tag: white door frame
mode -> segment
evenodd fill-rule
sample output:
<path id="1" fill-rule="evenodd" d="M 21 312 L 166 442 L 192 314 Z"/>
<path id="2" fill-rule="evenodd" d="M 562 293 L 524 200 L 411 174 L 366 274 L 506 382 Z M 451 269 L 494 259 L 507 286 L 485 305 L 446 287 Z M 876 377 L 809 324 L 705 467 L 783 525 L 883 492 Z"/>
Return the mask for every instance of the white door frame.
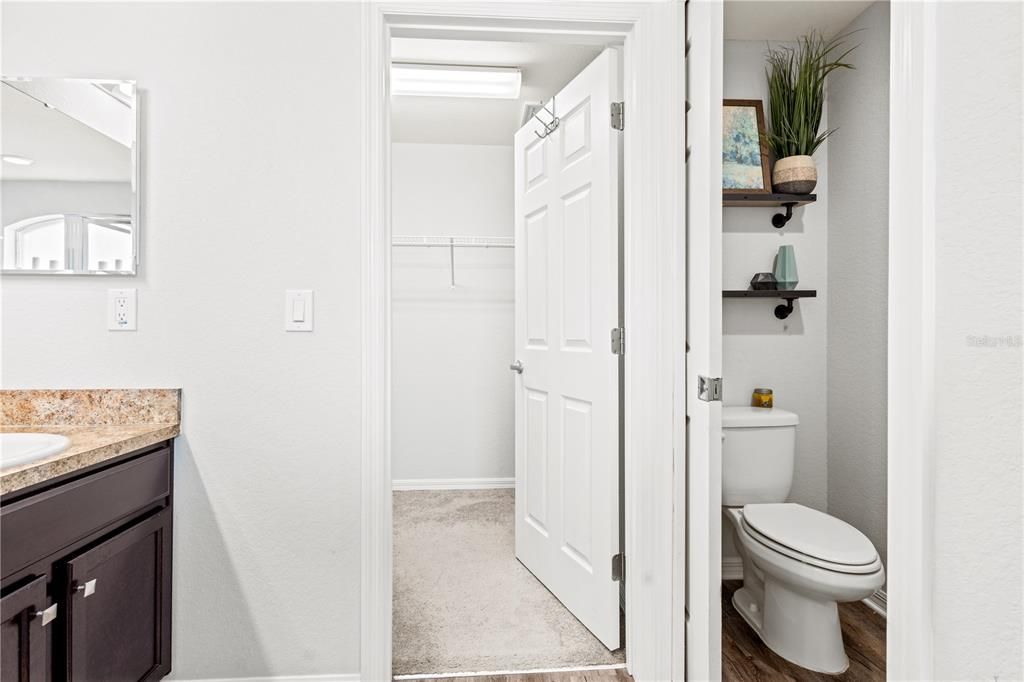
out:
<path id="1" fill-rule="evenodd" d="M 627 667 L 638 681 L 682 680 L 685 642 L 684 599 L 685 486 L 677 485 L 685 469 L 685 345 L 684 118 L 685 96 L 683 3 L 671 0 L 650 2 L 525 3 L 467 2 L 365 3 L 362 14 L 362 158 L 362 340 L 361 573 L 361 680 L 378 682 L 391 678 L 392 555 L 391 498 L 391 299 L 390 145 L 388 83 L 389 40 L 398 35 L 464 36 L 470 30 L 477 39 L 523 38 L 588 42 L 616 37 L 624 40 L 624 93 L 626 124 L 624 147 L 624 313 L 626 336 L 624 415 L 625 464 Z"/>
<path id="2" fill-rule="evenodd" d="M 890 8 L 889 257 L 888 317 L 887 536 L 887 678 L 895 680 L 933 680 L 932 605 L 933 569 L 933 454 L 935 434 L 935 216 L 935 114 L 939 106 L 936 95 L 936 3 L 895 0 Z"/>
<path id="3" fill-rule="evenodd" d="M 888 427 L 887 678 L 895 680 L 933 680 L 933 480 L 935 343 L 935 180 L 934 175 L 936 91 L 935 30 L 936 3 L 895 0 L 891 3 L 890 28 L 889 236 L 888 339 Z M 710 642 L 721 635 L 713 614 L 708 620 L 694 619 L 690 623 L 688 656 L 694 679 L 720 677 L 720 661 L 709 660 Z M 690 462 L 691 471 L 706 474 L 690 479 L 690 495 L 696 505 L 698 497 L 708 500 L 709 519 L 721 519 L 719 491 L 694 489 L 716 477 L 705 475 L 717 465 L 713 462 Z M 694 591 L 702 581 L 710 588 L 708 607 L 720 610 L 718 567 L 705 565 L 708 557 L 697 556 L 691 564 Z M 707 60 L 690 68 L 721 74 L 721 50 L 710 55 L 691 54 L 691 58 Z M 705 89 L 690 95 L 695 108 L 716 98 Z M 706 139 L 713 150 L 720 141 L 720 131 L 712 128 Z M 712 186 L 712 205 L 718 205 L 720 188 Z M 691 220 L 691 232 L 711 223 Z M 693 0 L 701 5 L 720 4 L 722 0 Z M 693 76 L 694 87 L 699 89 L 700 78 Z M 717 538 L 709 538 L 706 543 L 713 547 Z"/>

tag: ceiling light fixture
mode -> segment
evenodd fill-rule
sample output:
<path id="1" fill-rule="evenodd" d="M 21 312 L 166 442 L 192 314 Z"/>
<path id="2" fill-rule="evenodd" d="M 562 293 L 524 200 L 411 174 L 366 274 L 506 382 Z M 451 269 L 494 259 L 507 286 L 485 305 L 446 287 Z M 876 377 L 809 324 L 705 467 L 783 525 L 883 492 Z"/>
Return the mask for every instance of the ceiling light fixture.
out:
<path id="1" fill-rule="evenodd" d="M 521 72 L 518 68 L 506 67 L 464 66 L 425 64 L 395 63 L 391 67 L 391 92 L 395 95 L 478 98 L 518 99 L 521 85 Z"/>
<path id="2" fill-rule="evenodd" d="M 28 166 L 34 163 L 33 159 L 17 155 L 9 154 L 2 154 L 0 158 L 3 162 L 13 164 L 13 165 Z"/>

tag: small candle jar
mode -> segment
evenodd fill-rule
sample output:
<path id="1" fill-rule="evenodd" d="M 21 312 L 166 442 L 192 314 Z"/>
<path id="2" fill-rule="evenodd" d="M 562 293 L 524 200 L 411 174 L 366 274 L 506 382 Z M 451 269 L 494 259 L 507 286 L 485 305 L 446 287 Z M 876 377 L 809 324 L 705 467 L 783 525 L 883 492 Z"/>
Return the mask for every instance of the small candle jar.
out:
<path id="1" fill-rule="evenodd" d="M 773 391 L 769 388 L 755 388 L 753 392 L 751 405 L 754 407 L 767 408 L 773 408 Z"/>

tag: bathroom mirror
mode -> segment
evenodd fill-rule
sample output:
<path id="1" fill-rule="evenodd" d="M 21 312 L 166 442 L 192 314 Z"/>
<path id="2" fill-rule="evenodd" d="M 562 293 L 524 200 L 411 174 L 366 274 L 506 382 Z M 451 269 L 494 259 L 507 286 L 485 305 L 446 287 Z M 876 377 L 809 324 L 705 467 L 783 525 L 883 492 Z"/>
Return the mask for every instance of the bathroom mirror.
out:
<path id="1" fill-rule="evenodd" d="M 2 226 L 2 273 L 7 274 L 58 275 L 135 275 L 138 263 L 139 211 L 138 129 L 139 113 L 136 85 L 133 81 L 79 79 L 3 77 L 0 82 L 0 222 Z"/>

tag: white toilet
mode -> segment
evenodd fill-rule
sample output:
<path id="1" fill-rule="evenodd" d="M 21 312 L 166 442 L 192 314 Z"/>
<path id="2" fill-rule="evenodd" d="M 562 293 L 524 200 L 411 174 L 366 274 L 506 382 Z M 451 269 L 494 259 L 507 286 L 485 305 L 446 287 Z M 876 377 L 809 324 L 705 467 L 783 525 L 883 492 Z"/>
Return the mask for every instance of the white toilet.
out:
<path id="1" fill-rule="evenodd" d="M 881 561 L 871 541 L 855 528 L 836 518 L 798 504 L 786 503 L 793 478 L 797 414 L 779 409 L 727 406 L 723 407 L 723 512 L 733 527 L 744 570 L 744 586 L 733 594 L 732 604 L 771 649 L 789 661 L 816 672 L 835 674 L 843 673 L 849 665 L 842 640 L 837 603 L 865 599 L 884 583 L 885 575 Z"/>

